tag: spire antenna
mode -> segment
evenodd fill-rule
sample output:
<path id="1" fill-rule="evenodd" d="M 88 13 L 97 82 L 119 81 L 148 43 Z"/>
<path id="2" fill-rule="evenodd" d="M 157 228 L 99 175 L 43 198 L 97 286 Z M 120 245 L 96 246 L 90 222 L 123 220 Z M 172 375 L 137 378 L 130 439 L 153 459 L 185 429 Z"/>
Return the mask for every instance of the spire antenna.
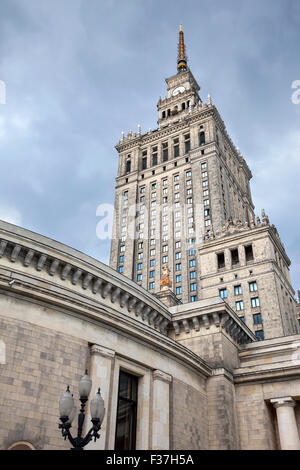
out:
<path id="1" fill-rule="evenodd" d="M 178 72 L 186 71 L 187 69 L 187 59 L 185 49 L 184 38 L 184 34 L 182 29 L 182 25 L 180 25 L 179 38 L 178 50 L 177 67 Z"/>

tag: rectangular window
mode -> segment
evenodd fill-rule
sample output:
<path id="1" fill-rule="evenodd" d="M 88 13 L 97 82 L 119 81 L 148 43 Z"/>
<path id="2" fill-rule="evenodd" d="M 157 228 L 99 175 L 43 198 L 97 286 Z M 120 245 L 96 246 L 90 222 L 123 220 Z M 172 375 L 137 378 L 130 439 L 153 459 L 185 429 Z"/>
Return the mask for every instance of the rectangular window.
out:
<path id="1" fill-rule="evenodd" d="M 182 288 L 183 287 L 179 286 L 177 287 L 176 288 L 176 295 L 178 295 L 182 294 Z"/>
<path id="2" fill-rule="evenodd" d="M 225 287 L 224 289 L 220 289 L 219 292 L 220 297 L 223 299 L 227 298 L 227 290 Z"/>
<path id="3" fill-rule="evenodd" d="M 209 194 L 209 190 L 208 189 L 203 191 L 203 196 L 208 196 Z"/>
<path id="4" fill-rule="evenodd" d="M 124 255 L 122 255 L 121 257 L 120 255 L 119 262 L 122 263 L 124 262 Z"/>
<path id="5" fill-rule="evenodd" d="M 136 436 L 137 414 L 138 383 L 138 378 L 120 370 L 118 396 L 118 404 L 116 426 L 115 450 L 135 450 L 136 446 Z"/>
<path id="6" fill-rule="evenodd" d="M 207 168 L 207 163 L 205 162 L 204 161 L 201 165 L 201 169 L 203 170 Z"/>
<path id="7" fill-rule="evenodd" d="M 249 283 L 249 288 L 250 292 L 256 292 L 258 290 L 256 281 Z"/>
<path id="8" fill-rule="evenodd" d="M 208 181 L 206 180 L 204 181 L 203 181 L 202 185 L 203 187 L 207 187 L 208 185 Z"/>
<path id="9" fill-rule="evenodd" d="M 193 199 L 190 197 L 191 198 L 187 198 L 187 204 L 192 204 L 193 203 Z"/>
<path id="10" fill-rule="evenodd" d="M 137 281 L 139 281 L 137 282 L 142 281 L 142 274 L 138 274 L 137 277 Z"/>
<path id="11" fill-rule="evenodd" d="M 174 182 L 179 181 L 179 175 L 175 175 L 174 178 Z"/>
<path id="12" fill-rule="evenodd" d="M 197 301 L 197 297 L 198 296 L 195 295 L 191 296 L 190 301 L 192 302 L 196 302 Z"/>
<path id="13" fill-rule="evenodd" d="M 199 133 L 199 145 L 204 145 L 205 143 L 205 134 L 203 131 Z"/>
<path id="14" fill-rule="evenodd" d="M 197 290 L 197 284 L 196 283 L 192 283 L 191 285 L 190 283 L 190 291 L 193 292 Z"/>
<path id="15" fill-rule="evenodd" d="M 250 246 L 245 246 L 245 252 L 246 262 L 250 262 L 253 261 L 254 258 L 253 253 L 252 245 L 248 245 Z"/>
<path id="16" fill-rule="evenodd" d="M 191 171 L 187 171 L 186 174 L 186 178 L 192 177 L 191 176 Z"/>
<path id="17" fill-rule="evenodd" d="M 151 290 L 155 288 L 155 282 L 150 282 L 149 285 L 149 290 Z"/>
<path id="18" fill-rule="evenodd" d="M 175 255 L 175 258 L 176 260 L 181 259 L 181 252 L 177 252 Z"/>
<path id="19" fill-rule="evenodd" d="M 164 256 L 162 259 L 162 263 L 164 264 L 168 263 L 168 256 Z"/>
<path id="20" fill-rule="evenodd" d="M 190 279 L 193 280 L 191 279 L 196 279 L 196 271 L 192 271 L 191 273 L 190 271 Z"/>
<path id="21" fill-rule="evenodd" d="M 189 249 L 189 256 L 194 256 L 195 254 L 195 249 L 191 249 L 190 251 Z"/>
<path id="22" fill-rule="evenodd" d="M 254 325 L 258 325 L 262 324 L 262 318 L 260 313 L 258 314 L 253 315 L 253 317 Z"/>
<path id="23" fill-rule="evenodd" d="M 236 304 L 236 310 L 239 311 L 244 310 L 244 307 L 242 299 L 241 301 L 237 301 Z"/>
<path id="24" fill-rule="evenodd" d="M 209 199 L 207 199 L 203 201 L 204 205 L 204 206 L 208 206 L 209 204 Z"/>
<path id="25" fill-rule="evenodd" d="M 189 267 L 195 267 L 196 265 L 196 260 L 194 259 L 192 260 L 190 260 L 189 263 Z"/>
<path id="26" fill-rule="evenodd" d="M 182 275 L 180 274 L 181 275 L 176 275 L 176 283 L 183 281 L 182 280 Z"/>
<path id="27" fill-rule="evenodd" d="M 124 271 L 124 266 L 120 266 L 119 269 L 119 273 L 123 273 Z"/>
<path id="28" fill-rule="evenodd" d="M 175 245 L 175 247 L 176 249 L 181 248 L 181 241 L 177 241 Z"/>
<path id="29" fill-rule="evenodd" d="M 217 255 L 218 269 L 224 269 L 225 267 L 225 259 L 224 252 L 222 253 L 218 253 Z"/>
<path id="30" fill-rule="evenodd" d="M 185 141 L 185 153 L 188 153 L 190 150 L 190 134 L 186 134 L 184 137 Z"/>
<path id="31" fill-rule="evenodd" d="M 137 268 L 138 270 L 142 270 L 143 264 L 144 263 L 138 263 L 138 267 Z"/>
<path id="32" fill-rule="evenodd" d="M 240 285 L 236 286 L 234 286 L 234 294 L 235 296 L 243 294 L 242 293 L 242 286 Z"/>
<path id="33" fill-rule="evenodd" d="M 131 161 L 129 160 L 127 160 L 126 165 L 126 173 L 130 173 L 131 169 Z"/>
<path id="34" fill-rule="evenodd" d="M 142 170 L 148 169 L 147 168 L 147 157 L 143 157 L 142 160 Z"/>
<path id="35" fill-rule="evenodd" d="M 264 331 L 262 330 L 259 330 L 255 331 L 255 334 L 258 340 L 260 341 L 264 340 Z"/>
<path id="36" fill-rule="evenodd" d="M 150 278 L 154 278 L 155 276 L 155 272 L 153 269 L 151 272 L 150 270 L 149 276 Z"/>
<path id="37" fill-rule="evenodd" d="M 173 141 L 173 146 L 174 158 L 178 157 L 179 155 L 179 139 L 177 138 L 176 137 Z"/>
<path id="38" fill-rule="evenodd" d="M 150 267 L 154 267 L 155 265 L 155 260 L 150 260 Z"/>
<path id="39" fill-rule="evenodd" d="M 254 308 L 259 307 L 260 305 L 259 298 L 257 297 L 253 298 L 251 300 L 251 307 Z"/>
<path id="40" fill-rule="evenodd" d="M 168 143 L 164 143 L 162 144 L 163 152 L 163 159 L 164 163 L 166 161 L 168 161 Z"/>
<path id="41" fill-rule="evenodd" d="M 231 250 L 231 260 L 232 266 L 235 266 L 239 264 L 239 260 L 238 249 L 235 249 Z"/>
<path id="42" fill-rule="evenodd" d="M 181 271 L 181 263 L 177 263 L 176 266 L 176 271 Z"/>
<path id="43" fill-rule="evenodd" d="M 143 259 L 143 252 L 139 253 L 138 254 L 138 259 Z"/>

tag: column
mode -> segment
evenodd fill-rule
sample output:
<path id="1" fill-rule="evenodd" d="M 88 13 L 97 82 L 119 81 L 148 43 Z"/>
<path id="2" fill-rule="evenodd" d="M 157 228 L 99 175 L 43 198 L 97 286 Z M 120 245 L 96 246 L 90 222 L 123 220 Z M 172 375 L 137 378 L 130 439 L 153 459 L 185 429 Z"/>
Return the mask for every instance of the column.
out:
<path id="1" fill-rule="evenodd" d="M 296 404 L 292 397 L 284 397 L 280 398 L 276 398 L 270 400 L 276 410 L 278 425 L 279 434 L 280 440 L 281 450 L 300 450 L 300 442 L 299 435 L 296 422 L 295 413 L 294 409 Z"/>
<path id="2" fill-rule="evenodd" d="M 90 360 L 89 375 L 92 381 L 92 388 L 86 408 L 85 428 L 86 432 L 91 426 L 90 407 L 90 401 L 94 396 L 100 386 L 101 394 L 104 400 L 105 414 L 103 422 L 101 427 L 100 434 L 101 437 L 95 442 L 93 441 L 88 444 L 86 448 L 88 450 L 102 450 L 107 449 L 106 441 L 108 441 L 110 408 L 111 386 L 111 373 L 115 355 L 115 352 L 109 349 L 93 344 L 90 349 Z"/>
<path id="3" fill-rule="evenodd" d="M 152 422 L 152 443 L 151 448 L 154 450 L 168 450 L 170 447 L 170 419 L 169 415 L 170 405 L 170 384 L 172 380 L 171 376 L 159 370 L 155 370 L 153 373 L 153 399 Z"/>

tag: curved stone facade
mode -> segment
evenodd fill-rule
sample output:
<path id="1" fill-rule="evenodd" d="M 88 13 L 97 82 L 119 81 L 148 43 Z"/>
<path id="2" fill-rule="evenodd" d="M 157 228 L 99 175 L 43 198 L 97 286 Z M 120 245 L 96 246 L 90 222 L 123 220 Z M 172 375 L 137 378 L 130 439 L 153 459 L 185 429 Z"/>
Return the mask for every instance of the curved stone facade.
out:
<path id="1" fill-rule="evenodd" d="M 4 222 L 0 222 L 0 338 L 1 342 L 0 371 L 0 448 L 68 449 L 70 445 L 63 440 L 58 429 L 58 401 L 68 383 L 77 402 L 77 384 L 86 367 L 93 382 L 91 397 L 100 386 L 105 402 L 106 412 L 99 441 L 89 444 L 90 449 L 114 449 L 115 443 L 119 374 L 123 370 L 138 377 L 138 393 L 136 449 L 197 449 L 280 448 L 280 443 L 276 429 L 276 409 L 272 404 L 279 396 L 291 397 L 282 403 L 294 403 L 295 423 L 299 423 L 300 371 L 296 345 L 300 335 L 257 343 L 253 334 L 240 320 L 227 304 L 220 299 L 213 298 L 193 304 L 175 305 L 172 293 L 165 292 L 158 298 L 103 264 L 71 248 L 47 238 Z"/>

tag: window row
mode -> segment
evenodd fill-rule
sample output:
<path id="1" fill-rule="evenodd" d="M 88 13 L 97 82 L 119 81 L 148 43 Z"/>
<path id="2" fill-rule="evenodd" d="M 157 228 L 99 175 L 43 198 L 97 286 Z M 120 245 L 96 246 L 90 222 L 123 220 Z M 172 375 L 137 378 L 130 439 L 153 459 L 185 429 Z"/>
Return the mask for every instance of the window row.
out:
<path id="1" fill-rule="evenodd" d="M 230 249 L 231 265 L 232 267 L 237 266 L 239 266 L 240 262 L 239 257 L 239 252 L 237 248 L 235 249 Z M 252 245 L 246 245 L 248 246 L 244 246 L 244 248 L 245 258 L 247 263 L 251 261 L 253 261 L 254 257 L 253 256 L 253 250 Z M 226 253 L 222 252 L 217 254 L 217 265 L 219 270 L 225 268 L 225 254 Z"/>
<path id="2" fill-rule="evenodd" d="M 252 282 L 249 282 L 249 291 L 252 292 L 256 292 L 258 289 L 256 280 Z M 235 296 L 242 295 L 242 287 L 241 285 L 237 285 L 235 286 L 234 287 L 234 294 Z M 224 289 L 220 289 L 219 292 L 221 298 L 227 298 L 228 294 L 227 292 L 227 288 L 222 288 Z"/>

